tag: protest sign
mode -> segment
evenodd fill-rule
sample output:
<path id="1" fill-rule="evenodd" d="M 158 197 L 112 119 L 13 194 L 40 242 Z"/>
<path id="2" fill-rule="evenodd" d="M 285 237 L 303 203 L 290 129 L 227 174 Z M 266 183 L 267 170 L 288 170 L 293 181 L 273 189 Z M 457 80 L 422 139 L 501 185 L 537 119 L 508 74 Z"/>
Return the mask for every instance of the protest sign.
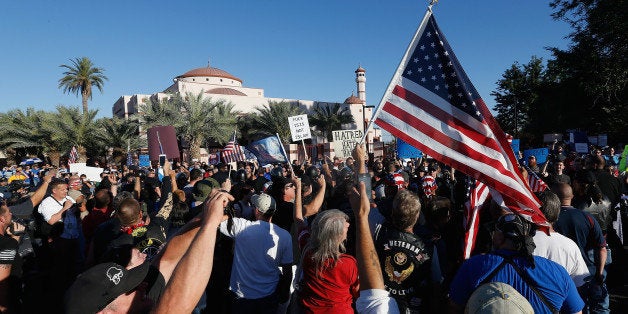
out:
<path id="1" fill-rule="evenodd" d="M 157 161 L 160 154 L 165 154 L 168 159 L 176 159 L 180 158 L 178 143 L 175 130 L 173 126 L 156 126 L 148 129 L 147 133 L 148 145 L 150 160 Z"/>
<path id="2" fill-rule="evenodd" d="M 139 166 L 142 167 L 149 167 L 151 166 L 150 159 L 149 155 L 145 154 L 141 154 L 143 155 L 139 155 Z"/>
<path id="3" fill-rule="evenodd" d="M 85 174 L 88 180 L 94 182 L 100 182 L 101 180 L 100 174 L 102 173 L 104 169 L 103 168 L 86 166 L 86 163 L 71 163 L 73 164 L 69 164 L 71 173 L 76 173 L 79 175 Z"/>
<path id="4" fill-rule="evenodd" d="M 515 156 L 519 156 L 518 155 L 520 148 L 520 139 L 513 139 L 511 143 L 511 146 L 515 155 Z"/>
<path id="5" fill-rule="evenodd" d="M 292 141 L 297 141 L 311 138 L 311 134 L 308 120 L 307 115 L 299 115 L 295 116 L 288 117 L 290 129 L 292 137 Z"/>
<path id="6" fill-rule="evenodd" d="M 525 160 L 527 160 L 529 156 L 533 155 L 536 157 L 537 163 L 538 165 L 545 163 L 549 154 L 549 149 L 547 148 L 535 148 L 537 149 L 532 149 L 524 150 L 523 155 Z"/>
<path id="7" fill-rule="evenodd" d="M 423 155 L 421 151 L 400 139 L 398 137 L 397 139 L 396 147 L 397 149 L 397 154 L 398 158 L 406 159 L 409 158 L 421 158 Z"/>
<path id="8" fill-rule="evenodd" d="M 334 152 L 336 157 L 344 158 L 350 156 L 352 151 L 356 145 L 361 139 L 363 135 L 363 130 L 338 130 L 333 132 Z"/>

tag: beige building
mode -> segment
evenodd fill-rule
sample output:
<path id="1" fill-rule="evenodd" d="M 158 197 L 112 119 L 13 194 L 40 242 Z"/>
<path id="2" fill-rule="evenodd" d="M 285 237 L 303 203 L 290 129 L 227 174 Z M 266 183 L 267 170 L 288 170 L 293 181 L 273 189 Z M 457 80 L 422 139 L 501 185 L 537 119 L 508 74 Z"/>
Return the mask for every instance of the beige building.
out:
<path id="1" fill-rule="evenodd" d="M 124 95 L 119 98 L 113 106 L 113 115 L 122 118 L 127 118 L 131 115 L 136 114 L 141 110 L 139 104 L 152 100 L 157 101 L 168 98 L 170 93 L 179 93 L 183 94 L 190 93 L 195 94 L 202 93 L 215 100 L 222 100 L 230 102 L 234 105 L 234 110 L 244 113 L 255 112 L 257 108 L 266 105 L 270 102 L 288 102 L 301 107 L 308 113 L 317 105 L 331 105 L 337 103 L 323 101 L 266 97 L 263 89 L 243 86 L 243 80 L 223 70 L 209 66 L 190 70 L 174 78 L 172 84 L 162 92 L 147 94 Z M 355 129 L 364 130 L 372 114 L 373 106 L 366 106 L 365 71 L 361 66 L 356 71 L 357 97 L 352 94 L 342 104 L 343 108 L 348 108 L 353 116 L 355 123 L 343 126 L 343 129 Z M 367 135 L 367 141 L 370 143 L 381 138 L 380 129 L 374 129 Z M 324 143 L 324 138 L 314 138 L 313 143 Z"/>

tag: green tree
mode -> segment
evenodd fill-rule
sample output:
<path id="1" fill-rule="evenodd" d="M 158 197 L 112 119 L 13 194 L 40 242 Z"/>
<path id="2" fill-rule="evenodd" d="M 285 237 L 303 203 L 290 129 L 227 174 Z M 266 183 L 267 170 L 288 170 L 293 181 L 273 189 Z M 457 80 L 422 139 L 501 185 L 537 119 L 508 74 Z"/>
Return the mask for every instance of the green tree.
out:
<path id="1" fill-rule="evenodd" d="M 88 156 L 88 152 L 96 151 L 97 142 L 94 139 L 96 127 L 94 120 L 98 110 L 89 110 L 85 115 L 81 115 L 79 107 L 73 107 L 57 106 L 57 111 L 45 115 L 42 121 L 41 130 L 47 138 L 45 145 L 49 145 L 49 150 L 59 153 L 69 152 L 72 146 L 76 146 L 79 156 L 78 162 L 86 162 Z"/>
<path id="2" fill-rule="evenodd" d="M 16 162 L 29 155 L 39 155 L 45 153 L 46 136 L 41 130 L 43 116 L 48 113 L 41 110 L 36 110 L 32 108 L 28 108 L 25 112 L 19 109 L 9 111 L 9 112 L 0 114 L 0 148 L 6 150 L 15 152 Z"/>
<path id="3" fill-rule="evenodd" d="M 318 104 L 313 108 L 312 112 L 309 116 L 309 121 L 312 126 L 316 127 L 317 131 L 330 142 L 333 141 L 333 135 L 332 131 L 342 129 L 344 125 L 355 123 L 354 119 L 348 107 L 342 108 L 342 104 L 337 103 L 331 104 Z"/>
<path id="4" fill-rule="evenodd" d="M 148 145 L 139 138 L 139 123 L 137 119 L 130 119 L 126 120 L 115 117 L 111 118 L 101 118 L 95 122 L 96 126 L 93 136 L 94 140 L 94 148 L 98 149 L 97 154 L 102 155 L 106 155 L 111 148 L 113 161 L 118 164 L 122 163 L 125 160 L 128 150 L 135 150 Z"/>
<path id="5" fill-rule="evenodd" d="M 564 113 L 571 122 L 571 128 L 581 128 L 594 133 L 609 133 L 609 138 L 618 141 L 628 138 L 628 130 L 625 126 L 628 119 L 628 106 L 626 86 L 628 79 L 628 20 L 627 0 L 602 1 L 598 0 L 553 0 L 550 4 L 555 10 L 552 16 L 556 19 L 565 21 L 572 26 L 573 31 L 569 36 L 572 42 L 567 49 L 549 48 L 555 58 L 548 63 L 548 71 L 554 78 L 553 92 L 548 96 L 551 102 L 559 108 L 569 110 Z"/>
<path id="6" fill-rule="evenodd" d="M 175 127 L 176 133 L 190 143 L 190 154 L 192 158 L 200 158 L 200 150 L 210 138 L 219 143 L 224 144 L 229 140 L 236 127 L 236 117 L 238 113 L 233 111 L 234 104 L 223 100 L 213 101 L 209 98 L 204 97 L 203 91 L 195 95 L 188 92 L 185 96 L 174 94 L 169 97 L 158 102 L 152 100 L 141 105 L 141 120 L 148 128 L 160 125 L 171 125 Z"/>
<path id="7" fill-rule="evenodd" d="M 518 137 L 525 133 L 536 133 L 538 130 L 533 127 L 535 119 L 539 118 L 539 113 L 543 107 L 539 102 L 539 95 L 541 88 L 545 83 L 545 69 L 542 59 L 533 56 L 528 64 L 521 65 L 516 62 L 508 69 L 504 73 L 501 78 L 497 83 L 497 89 L 490 94 L 496 99 L 496 104 L 493 109 L 497 112 L 496 118 L 500 125 L 504 131 Z"/>
<path id="8" fill-rule="evenodd" d="M 303 114 L 303 110 L 296 104 L 283 101 L 279 102 L 269 101 L 267 105 L 257 108 L 251 122 L 251 134 L 258 137 L 272 136 L 279 134 L 281 141 L 285 144 L 289 144 L 291 140 L 291 134 L 288 123 L 288 117 Z"/>
<path id="9" fill-rule="evenodd" d="M 62 74 L 64 75 L 59 81 L 58 87 L 62 89 L 64 93 L 72 93 L 77 95 L 81 95 L 83 114 L 88 116 L 88 99 L 92 99 L 92 86 L 98 88 L 102 93 L 104 81 L 109 79 L 103 74 L 104 70 L 103 68 L 95 67 L 90 59 L 86 57 L 71 59 L 72 64 L 70 65 L 63 64 L 59 66 L 67 70 Z"/>

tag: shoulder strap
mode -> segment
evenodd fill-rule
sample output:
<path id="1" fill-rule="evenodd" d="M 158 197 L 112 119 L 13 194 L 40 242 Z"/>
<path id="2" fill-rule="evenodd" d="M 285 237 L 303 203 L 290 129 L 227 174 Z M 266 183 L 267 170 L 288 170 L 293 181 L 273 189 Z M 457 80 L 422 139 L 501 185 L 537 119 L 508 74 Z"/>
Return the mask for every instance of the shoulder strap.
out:
<path id="1" fill-rule="evenodd" d="M 501 264 L 500 264 L 483 280 L 478 286 L 478 287 L 491 281 L 495 276 L 508 262 L 505 258 L 504 259 Z"/>
<path id="2" fill-rule="evenodd" d="M 547 299 L 537 288 L 537 283 L 531 278 L 530 278 L 528 274 L 522 270 L 513 262 L 511 258 L 504 257 L 504 262 L 511 264 L 517 273 L 521 278 L 550 310 L 553 313 L 560 313 Z"/>

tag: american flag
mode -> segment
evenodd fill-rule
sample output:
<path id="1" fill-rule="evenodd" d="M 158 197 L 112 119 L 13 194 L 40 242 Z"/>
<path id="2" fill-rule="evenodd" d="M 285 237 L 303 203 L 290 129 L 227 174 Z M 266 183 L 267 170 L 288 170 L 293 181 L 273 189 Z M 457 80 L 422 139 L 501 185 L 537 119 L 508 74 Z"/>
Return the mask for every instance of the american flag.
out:
<path id="1" fill-rule="evenodd" d="M 548 185 L 534 172 L 529 168 L 526 166 L 524 166 L 526 169 L 528 173 L 528 184 L 532 192 L 541 192 L 545 191 L 548 187 Z"/>
<path id="2" fill-rule="evenodd" d="M 129 166 L 133 165 L 133 160 L 131 152 L 127 152 L 127 156 L 126 165 Z"/>
<path id="3" fill-rule="evenodd" d="M 242 149 L 241 146 L 236 143 L 236 133 L 235 130 L 232 138 L 221 152 L 221 157 L 223 162 L 228 163 L 240 161 L 244 161 L 246 158 Z"/>
<path id="4" fill-rule="evenodd" d="M 374 116 L 375 123 L 385 130 L 436 159 L 469 175 L 490 187 L 494 199 L 502 199 L 509 208 L 534 223 L 547 227 L 546 219 L 539 210 L 539 202 L 526 185 L 523 178 L 516 167 L 516 160 L 504 134 L 467 76 L 433 17 L 431 10 L 428 10 L 397 70 Z"/>
<path id="5" fill-rule="evenodd" d="M 473 180 L 476 183 L 472 183 L 469 194 L 469 198 L 467 202 L 465 202 L 465 217 L 464 226 L 465 230 L 464 241 L 464 251 L 463 249 L 464 258 L 467 259 L 470 257 L 474 247 L 479 225 L 480 225 L 480 210 L 483 205 L 490 197 L 490 192 L 488 187 L 481 182 Z"/>
<path id="6" fill-rule="evenodd" d="M 78 157 L 78 152 L 75 146 L 72 146 L 72 147 L 69 153 L 69 158 L 68 163 L 72 164 L 77 162 L 79 155 Z"/>

